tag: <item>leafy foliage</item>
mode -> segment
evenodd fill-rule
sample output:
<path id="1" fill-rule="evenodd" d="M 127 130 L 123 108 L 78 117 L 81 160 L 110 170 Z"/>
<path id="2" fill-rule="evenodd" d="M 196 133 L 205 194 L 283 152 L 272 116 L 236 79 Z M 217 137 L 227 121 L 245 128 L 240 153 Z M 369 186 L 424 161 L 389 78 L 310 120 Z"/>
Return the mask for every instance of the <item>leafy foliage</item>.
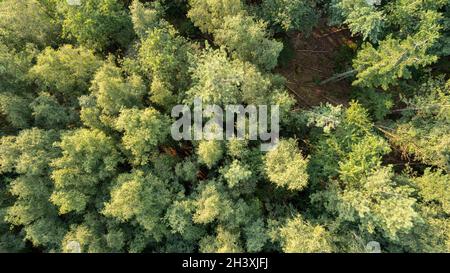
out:
<path id="1" fill-rule="evenodd" d="M 450 127 L 449 117 L 450 113 L 449 107 L 450 97 L 450 82 L 446 82 L 441 78 L 433 79 L 422 85 L 415 97 L 407 101 L 407 107 L 403 112 L 403 117 L 402 121 L 398 123 L 395 131 L 390 136 L 393 142 L 401 148 L 406 153 L 414 155 L 416 159 L 428 164 L 440 167 L 448 172 L 450 169 L 449 143 Z"/>
<path id="2" fill-rule="evenodd" d="M 113 177 L 116 171 L 117 166 L 120 160 L 120 156 L 116 148 L 113 140 L 102 132 L 96 130 L 81 129 L 63 135 L 61 141 L 58 145 L 62 151 L 62 157 L 56 159 L 52 162 L 53 170 L 51 176 L 55 185 L 55 190 L 51 197 L 51 201 L 59 207 L 59 213 L 64 214 L 71 212 L 83 212 L 90 201 L 92 201 L 98 191 L 97 186 L 106 179 Z"/>
<path id="3" fill-rule="evenodd" d="M 306 187 L 308 180 L 308 175 L 306 171 L 308 160 L 304 158 L 298 148 L 295 140 L 291 139 L 289 140 L 283 140 L 278 144 L 277 148 L 268 153 L 265 159 L 265 163 L 267 175 L 270 181 L 281 187 L 285 187 L 291 190 L 301 190 Z"/>
<path id="4" fill-rule="evenodd" d="M 89 88 L 89 83 L 92 78 L 94 73 L 101 66 L 101 60 L 93 54 L 93 52 L 84 48 L 76 48 L 71 45 L 64 45 L 58 49 L 46 48 L 37 58 L 37 63 L 30 71 L 30 75 L 36 82 L 41 90 L 49 92 L 55 95 L 62 96 L 66 99 L 73 99 L 83 94 L 86 94 Z"/>
<path id="5" fill-rule="evenodd" d="M 11 47 L 22 48 L 26 46 L 29 43 L 33 44 L 41 48 L 55 44 L 58 40 L 58 36 L 60 31 L 60 26 L 53 14 L 55 10 L 55 5 L 44 5 L 44 1 L 34 0 L 4 0 L 0 2 L 0 14 L 2 15 L 2 19 L 0 23 L 0 42 Z"/>
<path id="6" fill-rule="evenodd" d="M 383 12 L 378 10 L 376 6 L 369 1 L 363 0 L 336 0 L 332 3 L 335 11 L 340 18 L 347 18 L 342 22 L 347 24 L 354 35 L 357 34 L 361 34 L 364 40 L 369 40 L 375 43 L 379 41 L 382 34 L 385 23 L 385 16 Z"/>
<path id="7" fill-rule="evenodd" d="M 366 252 L 368 242 L 379 242 L 382 252 L 450 252 L 450 149 L 448 55 L 450 11 L 448 0 L 349 1 L 275 0 L 250 1 L 232 0 L 146 1 L 84 0 L 78 5 L 61 0 L 0 0 L 0 194 L 0 252 L 203 252 L 224 253 L 247 252 Z M 247 110 L 260 105 L 279 106 L 280 133 L 275 147 L 266 153 L 261 150 L 262 140 L 255 140 L 248 135 L 223 141 L 204 139 L 176 141 L 169 136 L 175 117 L 169 117 L 174 106 L 184 104 L 191 109 L 198 98 L 204 104 L 219 106 L 238 105 L 247 112 L 244 121 L 248 126 L 256 122 Z M 339 71 L 353 63 L 353 69 L 331 78 L 339 80 L 356 75 L 353 88 L 345 84 L 316 84 L 316 76 L 326 75 L 330 69 L 328 65 L 309 82 L 303 81 L 302 91 L 320 99 L 321 104 L 310 105 L 290 83 L 298 76 L 297 63 L 306 68 L 311 58 L 291 60 L 296 71 L 278 65 L 284 42 L 308 43 L 314 28 L 314 41 L 325 26 L 322 19 L 352 32 L 339 32 L 340 41 L 352 45 L 352 54 L 339 54 Z M 332 60 L 332 45 L 328 53 L 304 51 L 300 54 L 321 54 L 320 60 Z M 339 92 L 339 101 L 329 101 L 323 90 Z M 204 112 L 203 122 L 212 117 Z M 289 75 L 287 80 L 277 73 Z"/>
<path id="8" fill-rule="evenodd" d="M 186 93 L 188 102 L 191 103 L 197 98 L 201 99 L 204 104 L 216 104 L 220 105 L 235 104 L 240 101 L 243 101 L 250 104 L 262 103 L 267 102 L 267 97 L 272 85 L 271 79 L 256 69 L 253 65 L 237 60 L 230 60 L 225 52 L 221 50 L 208 50 L 199 57 L 198 62 L 192 73 L 193 85 Z"/>
<path id="9" fill-rule="evenodd" d="M 119 1 L 111 0 L 88 0 L 81 1 L 81 5 L 71 5 L 65 1 L 60 5 L 60 12 L 64 15 L 63 28 L 63 32 L 67 37 L 76 39 L 79 44 L 91 49 L 102 51 L 111 46 L 117 46 L 126 47 L 132 38 L 132 22 L 125 9 Z"/>
<path id="10" fill-rule="evenodd" d="M 189 46 L 186 40 L 178 35 L 177 31 L 171 26 L 160 28 L 154 30 L 150 30 L 145 38 L 139 51 L 140 61 L 144 70 L 152 75 L 151 94 L 151 101 L 161 106 L 170 107 L 177 101 L 177 94 L 184 92 L 189 83 L 188 71 L 189 69 Z"/>
<path id="11" fill-rule="evenodd" d="M 274 237 L 279 240 L 285 253 L 324 253 L 332 251 L 332 247 L 330 242 L 331 238 L 329 233 L 320 225 L 315 226 L 302 219 L 301 215 L 287 220 L 286 223 L 274 231 Z"/>
<path id="12" fill-rule="evenodd" d="M 201 31 L 206 32 L 212 33 L 222 25 L 222 20 L 227 16 L 234 15 L 238 14 L 244 10 L 244 6 L 242 0 L 205 0 L 207 1 L 199 0 L 188 0 L 191 8 L 188 13 L 189 18 L 193 21 L 196 26 L 200 28 Z"/>
<path id="13" fill-rule="evenodd" d="M 143 171 L 138 170 L 130 174 L 123 174 L 119 176 L 111 192 L 111 201 L 105 205 L 103 213 L 107 216 L 114 217 L 121 221 L 129 221 L 134 220 L 145 229 L 153 233 L 157 236 L 162 232 L 159 224 L 159 220 L 171 199 L 171 194 L 168 188 L 168 185 L 150 173 L 144 174 Z"/>
<path id="14" fill-rule="evenodd" d="M 164 143 L 169 133 L 170 125 L 168 118 L 159 113 L 156 109 L 148 108 L 144 110 L 130 109 L 122 110 L 116 122 L 116 128 L 123 133 L 122 142 L 124 147 L 131 152 L 134 158 L 134 163 L 144 165 L 148 162 L 150 153 L 155 150 L 155 148 Z"/>
<path id="15" fill-rule="evenodd" d="M 107 115 L 118 115 L 121 110 L 126 108 L 139 107 L 143 105 L 143 98 L 146 93 L 145 85 L 142 78 L 137 75 L 132 75 L 124 79 L 123 75 L 123 71 L 111 62 L 107 62 L 96 73 L 91 86 L 90 90 L 95 97 L 96 98 L 97 106 L 102 109 L 102 112 Z"/>
<path id="16" fill-rule="evenodd" d="M 221 28 L 215 31 L 215 42 L 226 47 L 226 48 L 235 53 L 236 57 L 242 60 L 248 61 L 255 64 L 263 69 L 270 70 L 274 68 L 277 64 L 278 57 L 283 47 L 282 43 L 268 39 L 267 34 L 265 31 L 266 27 L 265 23 L 261 21 L 257 22 L 254 18 L 240 14 L 235 16 L 229 16 L 225 17 Z"/>
<path id="17" fill-rule="evenodd" d="M 260 8 L 264 19 L 276 26 L 284 31 L 300 31 L 309 34 L 318 22 L 318 13 L 314 6 L 315 2 L 306 0 L 264 0 Z"/>
<path id="18" fill-rule="evenodd" d="M 354 67 L 358 72 L 357 79 L 353 84 L 367 87 L 381 87 L 386 90 L 391 85 L 399 78 L 409 79 L 412 77 L 411 68 L 420 68 L 433 63 L 437 61 L 437 56 L 433 55 L 430 51 L 439 38 L 442 27 L 439 23 L 442 14 L 432 10 L 428 10 L 420 13 L 420 22 L 418 30 L 407 35 L 404 39 L 400 39 L 389 36 L 384 40 L 379 42 L 378 48 L 374 48 L 372 44 L 366 43 L 358 53 L 357 57 L 354 61 Z"/>

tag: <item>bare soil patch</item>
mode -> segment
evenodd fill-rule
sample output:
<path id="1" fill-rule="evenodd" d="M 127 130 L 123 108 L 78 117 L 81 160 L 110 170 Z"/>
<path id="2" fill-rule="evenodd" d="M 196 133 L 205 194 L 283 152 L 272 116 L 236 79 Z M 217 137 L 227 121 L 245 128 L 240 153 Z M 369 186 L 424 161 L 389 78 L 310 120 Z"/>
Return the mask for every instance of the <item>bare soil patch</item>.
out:
<path id="1" fill-rule="evenodd" d="M 347 81 L 331 83 L 322 86 L 317 83 L 331 77 L 335 74 L 335 57 L 338 51 L 344 46 L 356 46 L 351 37 L 350 32 L 346 29 L 330 27 L 323 24 L 318 28 L 308 37 L 300 33 L 293 33 L 288 36 L 295 52 L 294 57 L 288 64 L 276 71 L 281 74 L 288 80 L 286 86 L 297 98 L 299 106 L 308 108 L 328 102 L 334 105 L 341 104 L 347 105 L 351 88 L 351 84 Z"/>

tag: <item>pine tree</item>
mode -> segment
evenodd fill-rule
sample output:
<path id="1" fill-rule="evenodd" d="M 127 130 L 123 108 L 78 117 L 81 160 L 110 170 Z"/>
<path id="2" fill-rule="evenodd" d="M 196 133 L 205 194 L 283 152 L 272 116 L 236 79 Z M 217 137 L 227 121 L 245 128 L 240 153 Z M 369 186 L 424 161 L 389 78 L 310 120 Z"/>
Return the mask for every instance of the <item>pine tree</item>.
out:
<path id="1" fill-rule="evenodd" d="M 268 153 L 265 159 L 265 170 L 270 181 L 280 187 L 285 187 L 290 190 L 302 190 L 308 185 L 308 176 L 307 171 L 308 159 L 305 159 L 297 146 L 297 141 L 293 139 L 288 140 L 281 140 L 275 149 L 269 152 Z"/>
<path id="2" fill-rule="evenodd" d="M 112 178 L 115 174 L 117 170 L 117 166 L 121 160 L 119 153 L 112 138 L 99 130 L 80 129 L 67 133 L 62 136 L 61 141 L 57 145 L 62 149 L 62 156 L 52 161 L 51 165 L 53 169 L 51 176 L 54 183 L 55 189 L 51 197 L 51 202 L 58 206 L 60 214 L 66 214 L 70 212 L 75 212 L 80 213 L 86 210 L 87 206 L 94 202 L 96 195 L 100 193 L 99 188 L 101 182 Z"/>
<path id="3" fill-rule="evenodd" d="M 353 35 L 360 34 L 364 40 L 368 40 L 376 44 L 379 41 L 383 34 L 386 23 L 386 17 L 383 11 L 378 9 L 374 4 L 369 1 L 363 0 L 336 0 L 331 2 L 333 3 L 333 8 L 337 14 L 335 16 L 343 18 L 343 23 L 348 25 Z"/>
<path id="4" fill-rule="evenodd" d="M 393 84 L 395 84 L 398 78 L 410 79 L 412 77 L 411 68 L 420 68 L 436 62 L 437 58 L 435 55 L 429 53 L 430 50 L 439 39 L 441 27 L 438 23 L 440 19 L 440 14 L 432 11 L 427 11 L 421 17 L 421 23 L 419 31 L 411 35 L 404 39 L 397 39 L 391 36 L 380 42 L 379 47 L 375 49 L 371 44 L 365 44 L 354 61 L 354 67 L 358 72 L 357 79 L 353 84 L 365 87 L 381 87 L 386 90 Z"/>
<path id="5" fill-rule="evenodd" d="M 240 14 L 238 15 L 225 17 L 222 26 L 214 31 L 215 42 L 226 47 L 230 51 L 239 59 L 250 62 L 265 70 L 271 70 L 277 65 L 279 55 L 283 48 L 283 43 L 269 39 L 267 32 L 266 33 L 267 24 L 262 21 L 257 21 L 253 18 L 246 15 Z"/>
<path id="6" fill-rule="evenodd" d="M 318 11 L 314 7 L 315 3 L 314 1 L 300 0 L 263 0 L 260 9 L 259 13 L 262 13 L 262 17 L 272 25 L 278 31 L 282 30 L 287 32 L 294 31 L 300 31 L 308 35 L 311 33 L 313 28 L 317 25 L 319 17 Z"/>
<path id="7" fill-rule="evenodd" d="M 144 110 L 132 109 L 126 109 L 122 110 L 116 122 L 116 129 L 123 133 L 122 144 L 125 149 L 131 152 L 132 157 L 130 161 L 137 165 L 145 165 L 149 160 L 150 154 L 157 152 L 157 148 L 167 140 L 165 139 L 169 136 L 170 126 L 169 119 L 153 108 L 148 108 Z"/>
<path id="8" fill-rule="evenodd" d="M 47 46 L 54 46 L 58 42 L 61 28 L 60 24 L 54 14 L 56 7 L 53 3 L 46 5 L 38 0 L 4 0 L 0 2 L 0 14 L 2 14 L 2 19 L 0 23 L 0 42 L 12 48 L 21 49 L 25 48 L 28 43 L 33 44 L 39 48 L 43 48 Z"/>
<path id="9" fill-rule="evenodd" d="M 56 50 L 50 47 L 41 52 L 37 58 L 37 63 L 30 69 L 30 75 L 35 81 L 41 91 L 45 91 L 56 96 L 64 97 L 64 101 L 69 105 L 77 102 L 77 98 L 82 95 L 87 94 L 94 73 L 102 64 L 101 60 L 95 56 L 93 52 L 82 47 L 77 48 L 70 45 L 64 45 Z"/>
<path id="10" fill-rule="evenodd" d="M 115 46 L 126 47 L 130 42 L 133 37 L 132 22 L 126 11 L 124 6 L 119 1 L 111 0 L 88 0 L 81 1 L 81 5 L 71 5 L 68 3 L 62 3 L 59 7 L 64 19 L 62 23 L 63 27 L 63 32 L 66 37 L 75 39 L 81 45 L 93 50 L 104 51 Z"/>
<path id="11" fill-rule="evenodd" d="M 321 225 L 314 225 L 304 220 L 301 216 L 297 215 L 291 219 L 288 219 L 285 224 L 284 224 L 274 231 L 272 237 L 280 243 L 284 253 L 324 253 L 331 252 L 333 248 L 331 242 L 331 236 Z"/>
<path id="12" fill-rule="evenodd" d="M 155 239 L 160 238 L 164 232 L 165 227 L 161 223 L 164 212 L 169 204 L 172 197 L 168 184 L 162 181 L 149 172 L 140 170 L 135 170 L 130 174 L 123 174 L 119 175 L 111 191 L 111 200 L 105 206 L 103 213 L 107 216 L 116 218 L 120 221 L 125 222 L 136 222 L 146 230 L 154 234 Z"/>

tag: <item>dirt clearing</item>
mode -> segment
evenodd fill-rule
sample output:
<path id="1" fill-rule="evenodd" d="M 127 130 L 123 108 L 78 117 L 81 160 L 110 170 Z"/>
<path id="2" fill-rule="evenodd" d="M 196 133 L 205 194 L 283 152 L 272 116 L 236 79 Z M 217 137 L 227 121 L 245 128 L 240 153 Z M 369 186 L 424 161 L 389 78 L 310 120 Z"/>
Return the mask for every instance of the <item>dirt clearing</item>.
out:
<path id="1" fill-rule="evenodd" d="M 299 106 L 307 108 L 328 102 L 334 105 L 341 104 L 348 104 L 349 96 L 351 89 L 351 84 L 347 81 L 331 83 L 321 86 L 317 83 L 331 77 L 335 74 L 335 57 L 339 50 L 346 46 L 350 47 L 354 47 L 355 43 L 351 40 L 351 36 L 348 30 L 344 29 L 326 26 L 322 23 L 322 27 L 318 28 L 308 37 L 300 33 L 296 33 L 290 34 L 289 38 L 294 50 L 294 58 L 283 67 L 276 71 L 286 77 L 288 81 L 286 87 L 296 96 Z"/>

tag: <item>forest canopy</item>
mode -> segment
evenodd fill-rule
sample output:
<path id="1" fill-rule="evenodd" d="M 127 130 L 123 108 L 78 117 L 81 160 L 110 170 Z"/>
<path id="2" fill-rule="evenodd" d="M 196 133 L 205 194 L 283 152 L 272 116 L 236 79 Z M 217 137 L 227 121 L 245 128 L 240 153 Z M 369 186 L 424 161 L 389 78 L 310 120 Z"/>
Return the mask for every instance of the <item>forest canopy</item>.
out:
<path id="1" fill-rule="evenodd" d="M 0 0 L 0 252 L 204 252 L 208 253 L 251 252 L 368 252 L 367 245 L 374 242 L 385 252 L 450 252 L 450 0 L 440 0 L 137 0 Z M 261 140 L 249 139 L 177 141 L 171 137 L 172 110 L 175 105 L 192 106 L 197 97 L 207 104 L 278 105 L 280 109 L 280 138 L 277 147 L 267 152 L 260 150 Z M 319 68 L 305 87 L 307 95 L 322 94 L 318 103 L 306 103 L 290 85 L 292 73 L 304 73 L 290 68 L 289 63 L 300 63 L 299 67 L 311 66 L 309 57 L 299 58 L 297 53 L 326 54 L 319 50 L 296 50 L 293 44 L 317 38 L 323 29 L 344 33 L 345 45 L 331 50 L 332 73 L 325 78 Z M 317 90 L 328 87 L 342 93 L 339 101 L 329 99 Z"/>

